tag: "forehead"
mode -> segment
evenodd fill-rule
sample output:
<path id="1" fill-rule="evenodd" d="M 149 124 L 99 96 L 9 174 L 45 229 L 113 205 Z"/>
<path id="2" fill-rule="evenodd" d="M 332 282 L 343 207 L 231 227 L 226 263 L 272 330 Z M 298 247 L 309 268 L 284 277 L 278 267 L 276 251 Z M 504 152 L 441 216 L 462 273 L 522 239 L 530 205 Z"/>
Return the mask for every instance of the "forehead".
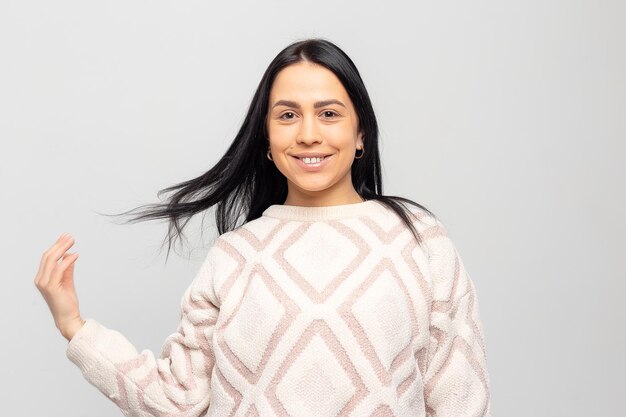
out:
<path id="1" fill-rule="evenodd" d="M 332 71 L 320 65 L 304 61 L 288 66 L 282 69 L 277 75 L 272 86 L 270 93 L 270 101 L 276 101 L 280 99 L 294 99 L 302 101 L 314 101 L 320 99 L 324 99 L 335 98 L 349 101 L 347 92 L 338 78 Z"/>

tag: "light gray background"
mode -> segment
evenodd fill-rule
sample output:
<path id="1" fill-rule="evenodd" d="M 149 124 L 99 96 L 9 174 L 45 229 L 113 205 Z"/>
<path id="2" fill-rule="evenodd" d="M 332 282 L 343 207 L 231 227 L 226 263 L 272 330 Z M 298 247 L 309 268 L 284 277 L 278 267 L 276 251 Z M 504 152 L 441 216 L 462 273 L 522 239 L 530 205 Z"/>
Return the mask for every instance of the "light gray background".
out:
<path id="1" fill-rule="evenodd" d="M 95 212 L 115 213 L 157 200 L 156 191 L 206 171 L 223 154 L 238 129 L 259 79 L 272 58 L 291 41 L 310 36 L 323 36 L 338 44 L 354 59 L 366 83 L 380 122 L 385 194 L 408 196 L 436 212 L 447 226 L 477 288 L 486 340 L 495 416 L 618 416 L 624 411 L 625 335 L 624 285 L 626 86 L 625 3 L 620 1 L 556 1 L 324 2 L 10 1 L 0 1 L 0 112 L 2 215 L 5 224 L 1 247 L 4 287 L 0 294 L 2 325 L 2 416 L 119 416 L 117 407 L 87 382 L 65 355 L 66 341 L 56 330 L 47 306 L 33 283 L 41 255 L 63 231 L 72 233 L 77 242 L 76 282 L 83 314 L 123 333 L 141 350 L 159 351 L 165 338 L 177 328 L 180 299 L 202 261 L 215 232 L 210 216 L 205 221 L 205 237 L 199 236 L 200 220 L 189 223 L 191 255 L 181 249 L 165 264 L 165 251 L 157 252 L 167 227 L 163 221 L 119 226 Z"/>

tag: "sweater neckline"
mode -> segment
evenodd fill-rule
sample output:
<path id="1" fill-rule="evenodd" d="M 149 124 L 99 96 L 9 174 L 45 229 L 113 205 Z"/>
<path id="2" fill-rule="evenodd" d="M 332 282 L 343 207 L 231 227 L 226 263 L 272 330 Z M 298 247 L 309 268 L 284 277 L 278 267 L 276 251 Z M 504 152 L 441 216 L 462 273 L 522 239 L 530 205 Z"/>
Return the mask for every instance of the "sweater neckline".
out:
<path id="1" fill-rule="evenodd" d="M 290 220 L 301 221 L 318 221 L 343 219 L 360 217 L 369 213 L 379 204 L 376 200 L 367 200 L 362 202 L 327 206 L 303 206 L 274 204 L 265 209 L 262 215 L 268 217 Z"/>

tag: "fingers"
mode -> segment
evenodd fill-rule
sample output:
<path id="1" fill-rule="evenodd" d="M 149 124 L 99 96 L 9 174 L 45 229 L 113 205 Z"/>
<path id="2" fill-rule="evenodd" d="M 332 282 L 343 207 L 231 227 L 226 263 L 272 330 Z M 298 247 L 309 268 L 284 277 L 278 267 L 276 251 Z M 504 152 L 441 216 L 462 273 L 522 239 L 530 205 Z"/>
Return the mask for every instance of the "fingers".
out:
<path id="1" fill-rule="evenodd" d="M 68 233 L 63 233 L 52 246 L 43 253 L 40 263 L 39 270 L 37 274 L 35 283 L 38 285 L 47 285 L 51 277 L 52 273 L 59 265 L 58 261 L 74 243 L 74 240 Z"/>
<path id="2" fill-rule="evenodd" d="M 78 257 L 78 253 L 66 253 L 63 257 L 63 259 L 52 271 L 50 279 L 49 284 L 53 285 L 58 283 L 62 280 L 64 273 L 68 268 L 73 267 L 75 261 Z"/>

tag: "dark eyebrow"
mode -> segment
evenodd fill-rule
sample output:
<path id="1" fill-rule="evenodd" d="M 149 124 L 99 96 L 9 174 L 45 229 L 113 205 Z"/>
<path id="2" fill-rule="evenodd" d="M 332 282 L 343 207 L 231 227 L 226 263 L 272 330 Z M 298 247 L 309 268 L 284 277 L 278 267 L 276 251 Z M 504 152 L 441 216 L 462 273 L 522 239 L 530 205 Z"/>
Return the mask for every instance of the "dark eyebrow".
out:
<path id="1" fill-rule="evenodd" d="M 319 101 L 314 103 L 314 108 L 318 108 L 326 106 L 332 104 L 336 104 L 341 106 L 346 107 L 341 101 L 334 99 Z M 301 107 L 298 103 L 293 101 L 287 100 L 279 100 L 271 107 L 273 108 L 280 105 L 296 108 L 300 109 Z"/>

